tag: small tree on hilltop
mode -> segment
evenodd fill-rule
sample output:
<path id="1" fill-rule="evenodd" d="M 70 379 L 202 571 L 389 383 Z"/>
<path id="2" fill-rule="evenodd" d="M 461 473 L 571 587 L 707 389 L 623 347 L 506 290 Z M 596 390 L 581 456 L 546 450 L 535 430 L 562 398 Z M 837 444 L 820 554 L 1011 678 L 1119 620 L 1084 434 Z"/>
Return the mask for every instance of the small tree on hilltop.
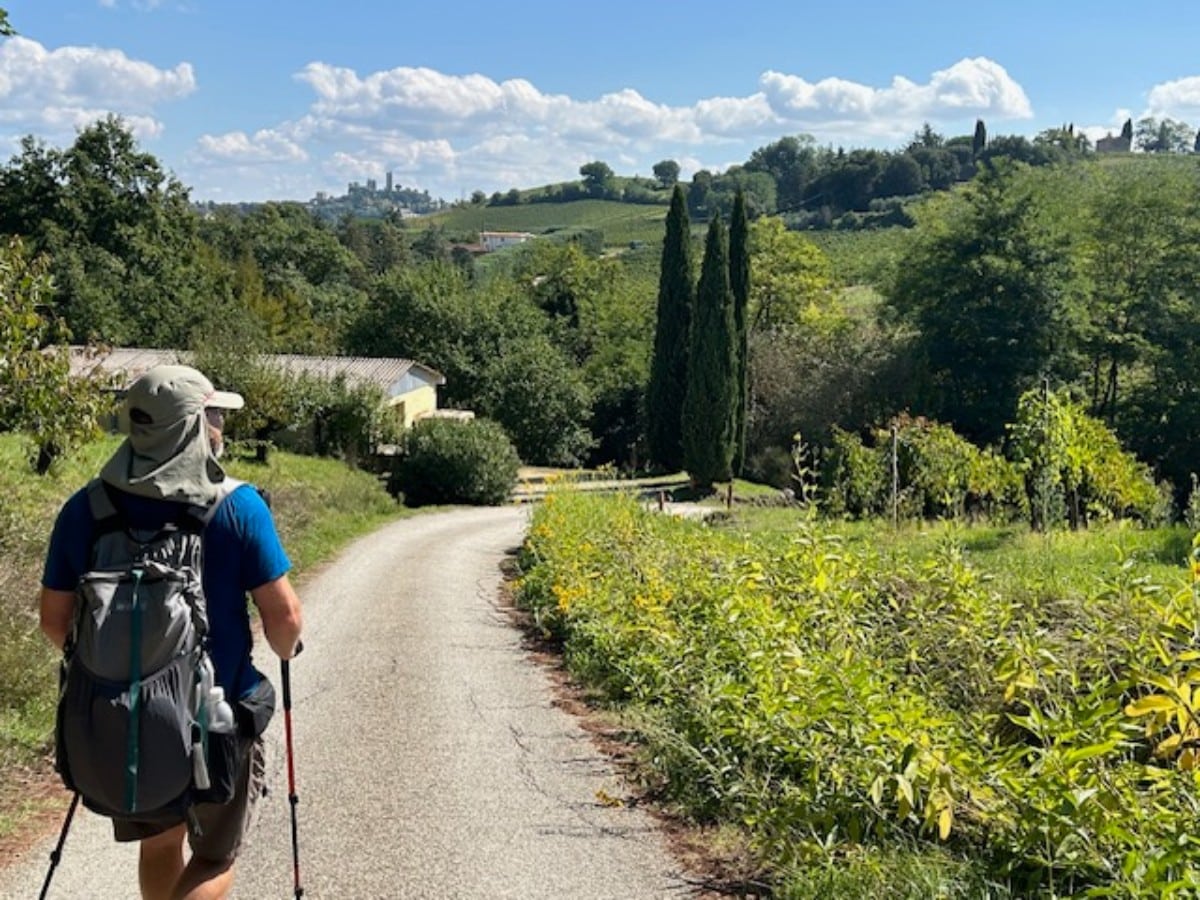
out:
<path id="1" fill-rule="evenodd" d="M 584 180 L 584 186 L 590 196 L 598 198 L 603 197 L 610 191 L 614 177 L 613 170 L 605 163 L 601 161 L 592 161 L 580 167 L 579 171 Z"/>
<path id="2" fill-rule="evenodd" d="M 719 216 L 713 216 L 709 226 L 699 282 L 690 344 L 687 386 L 683 407 L 683 434 L 684 464 L 697 490 L 710 490 L 714 482 L 730 480 L 734 450 L 736 379 L 733 298 L 729 277 L 729 254 L 727 234 Z"/>
<path id="3" fill-rule="evenodd" d="M 652 171 L 656 179 L 661 183 L 664 188 L 670 188 L 674 186 L 678 180 L 680 172 L 680 164 L 674 160 L 669 159 L 665 159 L 653 165 Z"/>

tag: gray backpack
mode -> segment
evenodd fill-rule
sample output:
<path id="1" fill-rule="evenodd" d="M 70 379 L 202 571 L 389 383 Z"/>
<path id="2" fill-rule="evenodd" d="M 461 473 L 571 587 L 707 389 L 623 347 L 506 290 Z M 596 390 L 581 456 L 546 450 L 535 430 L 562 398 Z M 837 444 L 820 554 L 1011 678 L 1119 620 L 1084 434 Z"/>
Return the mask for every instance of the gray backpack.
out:
<path id="1" fill-rule="evenodd" d="M 235 734 L 214 732 L 210 702 L 213 672 L 208 652 L 209 625 L 202 583 L 202 543 L 205 528 L 235 484 L 224 485 L 221 494 L 208 507 L 181 506 L 177 518 L 152 534 L 131 530 L 106 484 L 98 479 L 88 484 L 87 497 L 95 524 L 90 569 L 81 576 L 77 589 L 75 625 L 64 655 L 56 731 L 56 764 L 64 783 L 94 811 L 113 818 L 129 818 L 170 811 L 185 815 L 195 802 L 226 802 L 232 798 L 238 748 Z"/>

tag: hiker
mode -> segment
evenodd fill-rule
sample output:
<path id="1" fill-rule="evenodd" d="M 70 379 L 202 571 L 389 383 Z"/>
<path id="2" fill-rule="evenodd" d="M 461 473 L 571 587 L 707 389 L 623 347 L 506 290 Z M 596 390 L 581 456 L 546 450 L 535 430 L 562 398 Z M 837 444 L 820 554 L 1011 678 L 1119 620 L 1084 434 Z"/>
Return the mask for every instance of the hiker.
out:
<path id="1" fill-rule="evenodd" d="M 118 814 L 90 803 L 87 792 L 67 781 L 93 809 L 112 816 L 115 840 L 140 843 L 138 882 L 146 900 L 227 897 L 233 882 L 233 865 L 250 820 L 254 802 L 263 792 L 264 771 L 261 734 L 275 707 L 272 683 L 252 664 L 247 592 L 257 607 L 267 642 L 280 659 L 289 660 L 298 649 L 301 626 L 300 602 L 286 575 L 291 567 L 267 504 L 255 487 L 228 479 L 219 462 L 225 411 L 243 408 L 241 395 L 217 390 L 200 371 L 180 364 L 153 367 L 133 383 L 118 410 L 118 429 L 128 437 L 104 466 L 97 481 L 75 493 L 61 508 L 50 539 L 40 593 L 41 628 L 52 643 L 70 655 L 83 629 L 96 627 L 77 613 L 86 572 L 97 567 L 103 534 L 115 531 L 123 546 L 146 547 L 149 534 L 173 533 L 185 510 L 207 510 L 191 541 L 198 549 L 208 624 L 199 626 L 196 655 L 207 646 L 212 691 L 234 723 L 224 726 L 214 717 L 204 745 L 220 731 L 232 731 L 228 783 L 232 799 L 224 803 L 197 801 L 142 811 L 135 802 Z M 133 739 L 117 745 L 117 767 L 128 743 L 136 780 L 140 768 L 151 770 L 164 754 L 138 754 L 149 725 L 132 725 Z M 135 711 L 141 675 L 135 663 L 129 691 Z M 188 768 L 183 776 L 192 791 L 198 778 Z M 89 759 L 77 764 L 68 758 L 69 770 L 94 765 Z M 108 505 L 109 519 L 98 518 L 96 508 Z M 189 668 L 184 690 L 190 697 L 193 683 Z M 195 625 L 195 617 L 185 615 L 183 628 Z M 184 857 L 185 835 L 191 848 L 190 860 Z M 121 652 L 140 660 L 143 650 Z M 120 639 L 131 647 L 137 640 L 123 635 Z M 152 622 L 153 610 L 137 614 Z M 120 526 L 102 526 L 115 517 Z M 64 697 L 72 690 L 68 674 Z M 63 744 L 60 708 L 59 747 Z M 139 604 L 135 585 L 133 609 Z"/>

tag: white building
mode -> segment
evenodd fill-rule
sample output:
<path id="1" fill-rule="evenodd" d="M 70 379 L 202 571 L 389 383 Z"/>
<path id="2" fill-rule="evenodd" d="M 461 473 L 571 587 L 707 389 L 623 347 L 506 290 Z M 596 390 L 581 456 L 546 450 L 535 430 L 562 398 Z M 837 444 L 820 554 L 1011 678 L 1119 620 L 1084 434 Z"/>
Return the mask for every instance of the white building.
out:
<path id="1" fill-rule="evenodd" d="M 534 237 L 533 233 L 521 232 L 480 231 L 480 242 L 485 252 L 493 252 L 505 247 L 526 242 Z"/>

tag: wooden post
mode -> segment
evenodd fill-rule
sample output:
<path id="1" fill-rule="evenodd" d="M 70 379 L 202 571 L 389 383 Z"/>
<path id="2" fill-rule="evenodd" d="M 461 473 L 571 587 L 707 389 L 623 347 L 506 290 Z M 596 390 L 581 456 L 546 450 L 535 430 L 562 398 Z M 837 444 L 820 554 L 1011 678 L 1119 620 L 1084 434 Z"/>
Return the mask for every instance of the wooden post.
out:
<path id="1" fill-rule="evenodd" d="M 733 483 L 732 481 L 727 485 L 726 502 L 727 510 L 731 510 L 733 499 Z"/>
<path id="2" fill-rule="evenodd" d="M 892 502 L 893 524 L 894 528 L 898 528 L 898 494 L 899 486 L 898 463 L 898 426 L 893 422 L 892 429 L 891 463 L 892 473 Z"/>

